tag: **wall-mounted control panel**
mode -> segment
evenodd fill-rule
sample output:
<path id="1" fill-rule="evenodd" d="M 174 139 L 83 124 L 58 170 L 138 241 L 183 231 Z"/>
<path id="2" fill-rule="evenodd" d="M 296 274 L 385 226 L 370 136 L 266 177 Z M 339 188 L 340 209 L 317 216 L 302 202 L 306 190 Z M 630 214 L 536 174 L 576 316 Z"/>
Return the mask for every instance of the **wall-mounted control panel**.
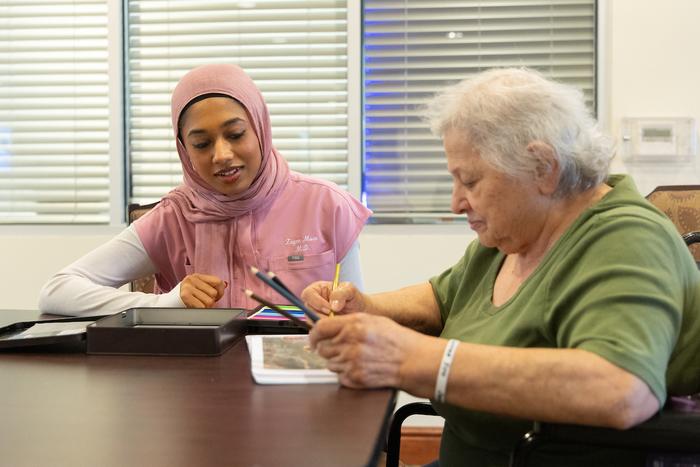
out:
<path id="1" fill-rule="evenodd" d="M 697 143 L 697 134 L 696 123 L 693 118 L 622 118 L 621 130 L 622 139 L 620 149 L 624 161 L 629 162 L 689 162 L 695 156 Z"/>

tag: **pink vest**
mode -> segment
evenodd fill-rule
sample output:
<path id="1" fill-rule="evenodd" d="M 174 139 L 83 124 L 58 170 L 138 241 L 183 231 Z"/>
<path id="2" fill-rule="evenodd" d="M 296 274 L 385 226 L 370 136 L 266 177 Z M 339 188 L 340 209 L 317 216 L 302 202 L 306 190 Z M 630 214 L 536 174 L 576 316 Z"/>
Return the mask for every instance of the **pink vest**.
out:
<path id="1" fill-rule="evenodd" d="M 245 214 L 223 221 L 196 224 L 188 221 L 176 204 L 165 198 L 150 212 L 135 222 L 134 226 L 148 254 L 158 269 L 156 276 L 156 290 L 161 293 L 171 290 L 187 275 L 195 272 L 215 275 L 229 282 L 228 293 L 217 303 L 217 307 L 231 307 L 254 308 L 257 304 L 246 296 L 241 289 L 250 288 L 257 294 L 275 303 L 288 303 L 249 272 L 249 266 L 276 273 L 297 296 L 310 283 L 319 280 L 332 280 L 336 263 L 343 259 L 357 238 L 371 211 L 334 184 L 291 172 L 288 183 L 270 202 Z M 204 252 L 198 258 L 194 251 Z"/>

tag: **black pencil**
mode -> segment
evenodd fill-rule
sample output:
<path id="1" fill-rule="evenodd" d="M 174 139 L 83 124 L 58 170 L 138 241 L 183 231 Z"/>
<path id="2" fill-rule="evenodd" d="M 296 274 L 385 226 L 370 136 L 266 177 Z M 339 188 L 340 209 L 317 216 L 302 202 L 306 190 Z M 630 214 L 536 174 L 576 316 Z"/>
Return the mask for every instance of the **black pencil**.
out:
<path id="1" fill-rule="evenodd" d="M 291 293 L 291 291 L 279 278 L 274 272 L 268 271 L 268 275 L 272 280 L 285 289 L 289 292 Z"/>
<path id="2" fill-rule="evenodd" d="M 267 274 L 270 279 L 281 287 L 288 292 L 290 301 L 299 308 L 311 319 L 315 322 L 319 319 L 319 316 L 305 306 L 305 305 L 282 281 L 274 272 L 268 271 Z"/>
<path id="3" fill-rule="evenodd" d="M 308 330 L 311 330 L 312 326 L 307 322 L 301 320 L 292 314 L 285 310 L 279 307 L 256 295 L 253 291 L 249 289 L 245 289 L 244 291 L 246 295 L 263 305 L 273 310 L 283 316 L 289 319 L 297 325 Z"/>
<path id="4" fill-rule="evenodd" d="M 305 306 L 301 300 L 297 297 L 285 286 L 281 282 L 277 277 L 275 281 L 269 276 L 251 265 L 250 270 L 260 279 L 275 290 L 279 294 L 306 314 L 306 315 L 311 321 L 315 322 L 319 320 L 319 316 Z"/>

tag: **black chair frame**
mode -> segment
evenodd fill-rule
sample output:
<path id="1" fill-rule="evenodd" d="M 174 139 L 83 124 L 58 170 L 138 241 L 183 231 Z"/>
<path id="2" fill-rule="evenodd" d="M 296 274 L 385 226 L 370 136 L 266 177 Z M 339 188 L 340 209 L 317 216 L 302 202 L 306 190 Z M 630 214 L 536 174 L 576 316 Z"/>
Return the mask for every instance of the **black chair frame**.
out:
<path id="1" fill-rule="evenodd" d="M 386 467 L 398 467 L 400 458 L 401 430 L 402 425 L 406 418 L 413 415 L 424 415 L 435 416 L 437 414 L 431 404 L 427 402 L 412 402 L 404 405 L 397 409 L 393 416 L 389 430 L 387 444 L 387 450 Z"/>
<path id="2" fill-rule="evenodd" d="M 700 413 L 686 412 L 670 409 L 664 409 L 652 418 L 641 424 L 627 430 L 564 424 L 535 423 L 533 429 L 525 435 L 516 446 L 511 456 L 510 467 L 526 467 L 537 447 L 549 443 L 630 449 L 644 451 L 648 455 L 664 453 L 673 453 L 700 454 Z"/>

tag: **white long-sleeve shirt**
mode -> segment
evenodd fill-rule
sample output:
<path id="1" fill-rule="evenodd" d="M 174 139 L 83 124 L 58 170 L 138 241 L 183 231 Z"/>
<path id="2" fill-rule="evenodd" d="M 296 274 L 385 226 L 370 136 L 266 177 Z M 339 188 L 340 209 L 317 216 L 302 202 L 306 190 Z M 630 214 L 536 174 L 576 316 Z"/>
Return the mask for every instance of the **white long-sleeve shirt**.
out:
<path id="1" fill-rule="evenodd" d="M 129 226 L 119 234 L 103 245 L 90 252 L 57 273 L 45 284 L 40 293 L 39 308 L 41 312 L 65 315 L 79 315 L 93 313 L 114 313 L 134 307 L 185 307 L 180 297 L 180 283 L 168 293 L 158 294 L 125 291 L 118 288 L 136 279 L 158 272 L 141 242 L 133 226 Z M 341 280 L 351 282 L 361 289 L 363 288 L 359 254 L 359 245 L 356 241 L 341 262 Z"/>

